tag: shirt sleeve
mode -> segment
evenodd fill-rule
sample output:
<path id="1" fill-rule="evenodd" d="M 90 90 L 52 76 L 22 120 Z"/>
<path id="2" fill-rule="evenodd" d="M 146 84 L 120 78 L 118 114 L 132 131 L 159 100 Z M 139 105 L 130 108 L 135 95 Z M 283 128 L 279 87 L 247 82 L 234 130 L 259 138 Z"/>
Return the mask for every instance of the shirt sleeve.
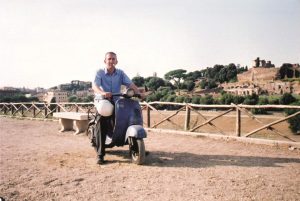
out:
<path id="1" fill-rule="evenodd" d="M 94 83 L 99 87 L 101 87 L 102 80 L 101 77 L 101 70 L 100 70 L 96 72 L 96 77 L 95 75 Z"/>
<path id="2" fill-rule="evenodd" d="M 121 70 L 122 74 L 122 85 L 126 85 L 124 86 L 129 87 L 132 83 L 132 82 L 126 74 L 122 71 Z"/>

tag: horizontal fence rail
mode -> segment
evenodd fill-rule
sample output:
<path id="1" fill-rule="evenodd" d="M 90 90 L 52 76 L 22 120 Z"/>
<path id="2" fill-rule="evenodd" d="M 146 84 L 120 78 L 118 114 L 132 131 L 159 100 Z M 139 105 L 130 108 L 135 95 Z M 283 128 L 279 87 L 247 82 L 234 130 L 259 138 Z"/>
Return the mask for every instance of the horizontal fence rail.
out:
<path id="1" fill-rule="evenodd" d="M 34 103 L 0 103 L 0 115 L 11 116 L 29 118 L 45 119 L 49 119 L 53 118 L 53 113 L 56 112 L 76 112 L 91 113 L 95 113 L 95 111 L 93 103 L 49 103 L 51 104 L 43 103 L 38 103 L 32 102 Z"/>
<path id="2" fill-rule="evenodd" d="M 282 105 L 238 105 L 234 104 L 228 105 L 205 105 L 184 103 L 162 102 L 141 102 L 140 104 L 143 112 L 144 126 L 150 128 L 156 129 L 156 128 L 180 130 L 193 132 L 197 132 L 226 135 L 241 137 L 252 137 L 265 138 L 265 137 L 273 139 L 275 135 L 285 140 L 296 142 L 300 142 L 300 135 L 293 135 L 288 128 L 287 120 L 300 116 L 300 106 Z M 0 115 L 14 117 L 40 119 L 53 119 L 53 112 L 81 112 L 90 114 L 91 116 L 96 112 L 93 103 L 70 103 L 65 103 L 0 103 Z M 269 115 L 259 115 L 255 114 L 254 110 L 264 110 Z M 284 112 L 285 109 L 293 109 L 295 112 L 287 116 Z M 285 129 L 282 129 L 279 125 L 285 122 Z"/>

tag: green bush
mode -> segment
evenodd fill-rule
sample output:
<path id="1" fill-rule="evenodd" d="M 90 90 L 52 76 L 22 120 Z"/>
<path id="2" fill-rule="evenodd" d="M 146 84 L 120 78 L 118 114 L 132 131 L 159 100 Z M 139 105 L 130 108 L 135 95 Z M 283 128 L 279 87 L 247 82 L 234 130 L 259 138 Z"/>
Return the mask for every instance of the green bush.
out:
<path id="1" fill-rule="evenodd" d="M 169 95 L 166 100 L 168 102 L 174 102 L 176 98 L 176 95 L 172 94 L 173 95 Z"/>
<path id="2" fill-rule="evenodd" d="M 203 104 L 207 105 L 212 104 L 213 104 L 214 101 L 212 95 L 206 95 L 200 99 L 200 103 Z"/>
<path id="3" fill-rule="evenodd" d="M 234 103 L 234 96 L 232 94 L 228 93 L 224 93 L 224 95 L 223 93 L 220 99 L 221 104 L 230 105 L 233 101 Z"/>
<path id="4" fill-rule="evenodd" d="M 255 114 L 267 114 L 267 110 L 264 108 L 259 108 L 257 109 L 252 109 L 252 113 Z M 269 104 L 268 98 L 264 97 L 260 98 L 259 97 L 258 104 L 259 105 L 265 105 Z"/>
<path id="5" fill-rule="evenodd" d="M 292 118 L 288 119 L 289 127 L 294 134 L 296 135 L 300 135 L 300 115 L 298 115 Z M 296 109 L 286 109 L 285 112 L 287 115 L 291 115 L 299 111 L 299 108 L 298 110 Z M 295 102 L 290 105 L 300 105 L 300 101 L 296 102 Z"/>
<path id="6" fill-rule="evenodd" d="M 284 105 L 288 105 L 296 101 L 296 99 L 292 94 L 288 93 L 285 93 L 280 97 L 279 102 L 280 104 Z"/>
<path id="7" fill-rule="evenodd" d="M 254 94 L 246 96 L 243 102 L 243 104 L 250 105 L 256 105 L 258 103 L 259 97 L 258 95 Z"/>
<path id="8" fill-rule="evenodd" d="M 194 104 L 200 104 L 200 97 L 198 96 L 193 96 L 191 102 Z"/>
<path id="9" fill-rule="evenodd" d="M 185 103 L 191 103 L 192 99 L 189 97 L 185 97 L 184 100 Z"/>
<path id="10" fill-rule="evenodd" d="M 236 104 L 240 104 L 244 102 L 245 98 L 242 96 L 234 96 L 233 102 Z"/>
<path id="11" fill-rule="evenodd" d="M 178 96 L 175 98 L 175 102 L 179 103 L 183 103 L 184 101 L 184 97 L 182 96 Z"/>
<path id="12" fill-rule="evenodd" d="M 38 98 L 36 97 L 28 97 L 28 99 L 25 95 L 21 94 L 17 94 L 13 96 L 4 96 L 0 97 L 0 102 L 31 102 L 38 101 Z"/>

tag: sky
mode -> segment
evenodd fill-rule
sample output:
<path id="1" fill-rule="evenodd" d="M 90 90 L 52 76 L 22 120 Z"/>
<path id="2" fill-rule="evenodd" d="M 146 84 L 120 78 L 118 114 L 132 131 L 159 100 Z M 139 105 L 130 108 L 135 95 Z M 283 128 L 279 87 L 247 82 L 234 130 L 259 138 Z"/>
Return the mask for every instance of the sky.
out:
<path id="1" fill-rule="evenodd" d="M 137 75 L 148 77 L 156 73 L 160 77 L 172 70 L 179 69 L 184 69 L 188 72 L 199 70 L 219 64 L 226 65 L 233 63 L 251 67 L 252 61 L 257 57 L 269 61 L 279 67 L 284 63 L 300 63 L 300 0 L 174 0 L 39 0 L 0 0 L 0 87 L 7 86 L 32 88 L 39 87 L 47 88 L 75 80 L 93 81 L 97 70 L 104 67 L 104 54 L 109 51 L 117 52 L 119 62 L 117 67 L 123 70 L 131 78 Z"/>

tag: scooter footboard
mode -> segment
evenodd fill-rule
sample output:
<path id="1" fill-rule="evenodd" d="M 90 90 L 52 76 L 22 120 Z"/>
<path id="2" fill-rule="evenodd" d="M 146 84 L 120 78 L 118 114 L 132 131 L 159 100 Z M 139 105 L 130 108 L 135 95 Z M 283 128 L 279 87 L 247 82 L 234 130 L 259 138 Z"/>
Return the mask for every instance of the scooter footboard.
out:
<path id="1" fill-rule="evenodd" d="M 125 143 L 128 138 L 129 137 L 142 138 L 146 138 L 147 136 L 147 134 L 144 128 L 140 125 L 132 125 L 128 127 L 126 132 Z"/>

